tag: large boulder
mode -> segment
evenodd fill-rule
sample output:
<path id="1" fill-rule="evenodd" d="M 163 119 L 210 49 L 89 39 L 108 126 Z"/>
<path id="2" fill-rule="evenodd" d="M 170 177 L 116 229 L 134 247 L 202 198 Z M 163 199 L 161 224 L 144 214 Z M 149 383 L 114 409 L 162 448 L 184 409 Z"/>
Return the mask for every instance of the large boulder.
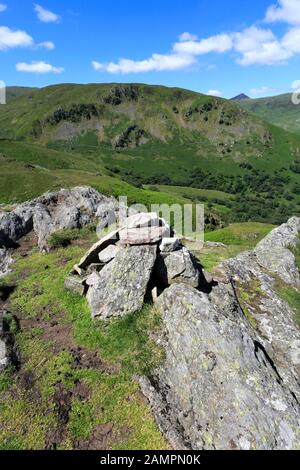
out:
<path id="1" fill-rule="evenodd" d="M 25 235 L 33 229 L 33 224 L 32 215 L 28 217 L 28 211 L 23 210 L 21 211 L 15 211 L 8 213 L 0 214 L 0 247 L 13 247 L 19 239 Z M 25 217 L 22 216 L 25 215 Z"/>
<path id="2" fill-rule="evenodd" d="M 155 262 L 157 250 L 157 246 L 153 245 L 146 245 L 142 246 L 120 247 L 113 261 L 106 265 L 98 275 L 98 282 L 94 281 L 90 287 L 87 294 L 87 299 L 93 316 L 102 319 L 107 319 L 122 316 L 140 310 L 143 306 L 148 285 Z"/>
<path id="3" fill-rule="evenodd" d="M 236 257 L 225 262 L 220 267 L 231 281 L 243 301 L 245 311 L 262 344 L 273 362 L 277 364 L 277 368 L 284 382 L 300 402 L 300 331 L 296 321 L 296 312 L 288 302 L 281 297 L 281 289 L 291 290 L 291 296 L 293 287 L 277 279 L 281 278 L 276 271 L 275 277 L 272 272 L 261 266 L 255 252 L 242 253 Z M 295 263 L 295 273 L 297 268 Z"/>
<path id="4" fill-rule="evenodd" d="M 41 250 L 48 250 L 48 240 L 50 235 L 58 230 L 80 228 L 97 219 L 103 228 L 110 223 L 115 221 L 115 216 L 118 209 L 117 201 L 113 198 L 107 197 L 88 187 L 76 187 L 72 189 L 63 189 L 57 192 L 49 192 L 31 201 L 18 205 L 15 210 L 7 214 L 0 215 L 0 246 L 8 247 L 13 245 L 22 237 L 34 229 L 38 237 L 38 243 Z"/>
<path id="5" fill-rule="evenodd" d="M 136 228 L 129 228 L 125 227 L 119 231 L 120 242 L 124 245 L 134 245 L 153 244 L 157 243 L 161 241 L 163 237 L 167 236 L 169 233 L 169 228 L 164 226 L 161 227 L 157 226 L 152 227 Z"/>
<path id="6" fill-rule="evenodd" d="M 199 286 L 200 271 L 189 251 L 184 247 L 179 250 L 172 252 L 163 253 L 157 258 L 156 269 L 156 274 L 160 284 L 166 286 L 177 283 L 184 283 L 196 288 Z"/>
<path id="7" fill-rule="evenodd" d="M 300 436 L 300 415 L 299 404 L 295 397 L 284 383 L 276 367 L 245 318 L 230 284 L 220 284 L 214 287 L 209 295 L 198 291 L 190 286 L 180 284 L 169 287 L 158 300 L 157 305 L 162 317 L 164 326 L 159 342 L 164 345 L 166 356 L 164 364 L 149 378 L 141 380 L 142 391 L 149 399 L 160 427 L 176 449 L 243 449 L 289 449 L 298 448 Z"/>
<path id="8" fill-rule="evenodd" d="M 282 280 L 291 285 L 300 286 L 300 277 L 298 269 L 295 262 L 295 257 L 290 248 L 295 248 L 299 243 L 298 234 L 300 230 L 300 217 L 292 217 L 287 223 L 280 226 L 271 231 L 257 246 L 254 251 L 259 264 L 266 269 L 278 275 Z"/>

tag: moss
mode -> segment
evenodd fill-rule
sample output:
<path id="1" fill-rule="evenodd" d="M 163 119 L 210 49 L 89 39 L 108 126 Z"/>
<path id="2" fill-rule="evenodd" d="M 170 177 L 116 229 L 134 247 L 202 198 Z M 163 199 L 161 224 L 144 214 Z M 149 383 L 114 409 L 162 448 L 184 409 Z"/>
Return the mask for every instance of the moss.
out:
<path id="1" fill-rule="evenodd" d="M 295 313 L 295 321 L 300 328 L 300 292 L 295 288 L 285 285 L 282 283 L 279 284 L 277 284 L 277 290 L 280 297 L 288 303 Z"/>
<path id="2" fill-rule="evenodd" d="M 252 312 L 257 312 L 259 310 L 259 306 L 261 298 L 265 296 L 264 292 L 261 289 L 260 281 L 254 278 L 251 282 L 247 283 L 238 283 L 237 288 L 237 294 L 242 308 L 245 316 L 253 328 L 257 328 L 257 322 Z"/>

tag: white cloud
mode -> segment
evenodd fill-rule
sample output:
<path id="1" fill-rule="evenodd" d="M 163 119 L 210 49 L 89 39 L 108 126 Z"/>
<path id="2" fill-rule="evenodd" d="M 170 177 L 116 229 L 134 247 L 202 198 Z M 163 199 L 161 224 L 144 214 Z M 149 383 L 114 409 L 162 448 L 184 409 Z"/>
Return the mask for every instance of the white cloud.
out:
<path id="1" fill-rule="evenodd" d="M 278 91 L 277 89 L 267 86 L 263 86 L 259 88 L 252 88 L 250 91 L 250 95 L 255 96 L 265 96 L 272 93 L 277 93 Z"/>
<path id="2" fill-rule="evenodd" d="M 294 54 L 299 54 L 300 52 L 300 28 L 294 28 L 290 29 L 285 35 L 282 40 L 282 46 L 293 53 Z"/>
<path id="3" fill-rule="evenodd" d="M 207 54 L 212 52 L 223 53 L 229 51 L 232 47 L 232 39 L 230 35 L 226 34 L 219 34 L 208 38 L 202 39 L 198 41 L 187 41 L 183 42 L 175 43 L 173 49 L 175 53 L 179 54 L 202 55 Z"/>
<path id="4" fill-rule="evenodd" d="M 295 91 L 300 91 L 300 80 L 296 80 L 294 81 L 293 81 L 291 85 L 291 89 Z"/>
<path id="5" fill-rule="evenodd" d="M 109 73 L 116 74 L 141 73 L 156 71 L 170 71 L 184 69 L 194 64 L 195 62 L 195 58 L 189 55 L 168 54 L 170 55 L 153 54 L 151 57 L 145 60 L 137 61 L 126 59 L 120 59 L 117 63 L 111 62 L 106 64 L 95 61 L 92 62 L 92 66 L 97 71 L 105 71 Z"/>
<path id="6" fill-rule="evenodd" d="M 37 14 L 38 19 L 42 22 L 46 23 L 50 23 L 52 22 L 56 23 L 60 21 L 60 16 L 44 8 L 40 5 L 39 4 L 35 4 L 34 7 L 34 9 Z"/>
<path id="7" fill-rule="evenodd" d="M 207 93 L 208 95 L 213 96 L 219 97 L 223 96 L 223 92 L 222 92 L 218 90 L 209 90 Z"/>
<path id="8" fill-rule="evenodd" d="M 293 56 L 293 52 L 282 47 L 281 43 L 276 40 L 274 41 L 261 44 L 259 48 L 251 50 L 244 52 L 242 57 L 237 59 L 237 62 L 241 65 L 245 66 L 258 64 L 259 65 L 273 65 L 287 63 L 285 62 Z"/>
<path id="9" fill-rule="evenodd" d="M 186 32 L 182 33 L 179 37 L 179 41 L 183 42 L 186 41 L 196 41 L 198 39 L 197 35 L 192 34 L 188 32 Z"/>
<path id="10" fill-rule="evenodd" d="M 282 21 L 280 22 L 285 22 L 289 24 L 294 25 L 300 24 L 300 4 L 299 0 L 278 0 L 277 4 L 271 5 L 268 9 L 265 18 L 265 22 L 272 23 Z"/>
<path id="11" fill-rule="evenodd" d="M 16 69 L 18 72 L 35 73 L 39 74 L 54 73 L 59 74 L 63 72 L 65 68 L 59 67 L 55 67 L 43 61 L 35 62 L 34 61 L 29 64 L 24 62 L 16 64 Z"/>
<path id="12" fill-rule="evenodd" d="M 55 44 L 51 41 L 44 41 L 46 42 L 39 43 L 37 46 L 41 48 L 44 48 L 50 50 L 54 50 L 55 48 Z"/>
<path id="13" fill-rule="evenodd" d="M 278 0 L 276 4 L 269 7 L 266 13 L 265 22 L 272 23 L 276 21 L 283 21 L 289 24 L 289 29 L 282 37 L 277 37 L 270 28 L 264 28 L 253 25 L 241 31 L 217 34 L 206 38 L 200 38 L 188 32 L 182 33 L 169 54 L 154 54 L 148 59 L 136 61 L 131 59 L 121 59 L 117 62 L 104 63 L 93 61 L 92 65 L 95 70 L 101 70 L 114 74 L 139 73 L 143 72 L 186 69 L 197 62 L 196 57 L 213 53 L 235 52 L 235 61 L 242 66 L 259 65 L 281 65 L 300 53 L 300 25 L 300 4 L 300 0 Z"/>
<path id="14" fill-rule="evenodd" d="M 0 13 L 6 11 L 7 9 L 7 5 L 3 4 L 0 3 Z"/>
<path id="15" fill-rule="evenodd" d="M 32 37 L 25 32 L 21 30 L 13 30 L 9 28 L 4 26 L 0 26 L 0 51 L 2 51 L 13 48 L 20 47 L 29 47 L 34 45 L 34 41 Z"/>

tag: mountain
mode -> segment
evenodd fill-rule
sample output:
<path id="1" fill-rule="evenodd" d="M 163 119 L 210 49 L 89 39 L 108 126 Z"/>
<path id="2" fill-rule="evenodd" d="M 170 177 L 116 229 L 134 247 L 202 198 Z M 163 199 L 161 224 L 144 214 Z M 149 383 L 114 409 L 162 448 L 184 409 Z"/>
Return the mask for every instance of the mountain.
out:
<path id="1" fill-rule="evenodd" d="M 266 122 L 246 110 L 238 103 L 181 89 L 139 84 L 95 84 L 85 85 L 63 84 L 39 89 L 19 90 L 6 106 L 0 107 L 0 196 L 5 203 L 37 196 L 47 189 L 58 188 L 64 185 L 89 183 L 101 191 L 103 187 L 119 195 L 125 181 L 133 188 L 131 193 L 142 195 L 145 187 L 158 197 L 169 199 L 177 190 L 167 191 L 161 186 L 183 188 L 181 193 L 184 200 L 204 202 L 225 220 L 254 220 L 281 223 L 287 215 L 299 212 L 300 163 L 299 156 L 300 138 Z M 219 197 L 220 192 L 226 196 Z"/>
<path id="2" fill-rule="evenodd" d="M 251 98 L 245 94 L 243 93 L 241 94 L 240 94 L 232 98 L 231 97 L 231 101 L 239 101 L 250 100 Z"/>
<path id="3" fill-rule="evenodd" d="M 6 90 L 6 99 L 8 103 L 12 101 L 13 99 L 21 97 L 30 95 L 33 91 L 37 90 L 37 88 L 24 87 L 20 87 L 14 86 L 16 87 L 7 87 Z"/>
<path id="4" fill-rule="evenodd" d="M 258 99 L 253 99 L 248 101 L 244 101 L 240 103 L 243 108 L 257 115 L 263 119 L 277 126 L 279 126 L 288 131 L 296 133 L 300 135 L 300 105 L 295 105 L 292 100 L 292 93 L 276 96 Z"/>

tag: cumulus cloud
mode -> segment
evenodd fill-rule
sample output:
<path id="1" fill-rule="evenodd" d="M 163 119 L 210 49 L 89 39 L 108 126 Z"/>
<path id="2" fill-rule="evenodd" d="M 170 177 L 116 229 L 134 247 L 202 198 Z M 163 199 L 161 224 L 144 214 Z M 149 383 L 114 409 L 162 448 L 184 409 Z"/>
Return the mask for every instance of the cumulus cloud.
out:
<path id="1" fill-rule="evenodd" d="M 7 5 L 3 4 L 0 3 L 0 13 L 6 11 L 7 9 Z"/>
<path id="2" fill-rule="evenodd" d="M 183 32 L 168 54 L 153 54 L 150 58 L 143 60 L 121 59 L 117 62 L 104 63 L 93 61 L 92 65 L 95 70 L 116 74 L 137 73 L 154 71 L 177 70 L 186 69 L 197 62 L 197 56 L 215 53 L 222 54 L 231 51 L 237 63 L 243 66 L 258 65 L 281 65 L 300 53 L 300 25 L 300 4 L 300 0 L 278 0 L 277 4 L 271 5 L 266 12 L 265 22 L 272 23 L 276 21 L 282 21 L 288 24 L 288 31 L 281 37 L 276 36 L 271 29 L 254 25 L 240 31 L 219 33 L 206 38 L 199 38 L 195 35 L 188 32 Z"/>
<path id="3" fill-rule="evenodd" d="M 64 67 L 56 67 L 43 61 L 34 61 L 30 63 L 21 62 L 16 64 L 16 69 L 18 72 L 33 73 L 41 74 L 52 73 L 60 74 L 64 71 Z"/>
<path id="4" fill-rule="evenodd" d="M 265 22 L 271 23 L 278 22 L 285 22 L 292 25 L 296 25 L 300 24 L 300 4 L 299 0 L 279 0 L 276 4 L 271 5 L 267 10 L 265 18 Z"/>
<path id="5" fill-rule="evenodd" d="M 46 9 L 40 5 L 38 4 L 34 4 L 34 9 L 37 14 L 38 19 L 42 22 L 47 23 L 56 23 L 60 21 L 60 16 Z"/>
<path id="6" fill-rule="evenodd" d="M 208 95 L 213 96 L 219 97 L 223 96 L 223 92 L 222 92 L 218 90 L 209 90 L 207 93 Z"/>
<path id="7" fill-rule="evenodd" d="M 197 35 L 192 34 L 188 32 L 185 32 L 181 34 L 178 39 L 182 42 L 187 41 L 196 41 L 198 39 Z"/>
<path id="8" fill-rule="evenodd" d="M 34 41 L 32 37 L 24 31 L 20 30 L 13 30 L 9 28 L 4 26 L 0 26 L 0 51 L 2 51 L 13 48 L 20 47 L 29 47 L 34 45 Z"/>
<path id="9" fill-rule="evenodd" d="M 192 65 L 196 62 L 194 57 L 189 55 L 170 54 L 168 55 L 154 54 L 149 58 L 144 60 L 138 61 L 127 59 L 121 59 L 117 62 L 101 63 L 94 61 L 92 63 L 93 68 L 97 71 L 105 71 L 109 73 L 116 74 L 141 73 L 156 71 L 171 71 L 184 69 Z"/>
<path id="10" fill-rule="evenodd" d="M 55 48 L 55 44 L 51 41 L 44 41 L 46 42 L 42 42 L 37 45 L 37 47 L 44 48 L 48 50 L 54 50 Z"/>
<path id="11" fill-rule="evenodd" d="M 232 39 L 230 35 L 226 34 L 219 34 L 208 38 L 202 39 L 198 41 L 187 41 L 176 43 L 173 48 L 176 53 L 181 54 L 202 55 L 207 54 L 213 52 L 219 53 L 223 53 L 229 51 L 232 47 Z"/>

